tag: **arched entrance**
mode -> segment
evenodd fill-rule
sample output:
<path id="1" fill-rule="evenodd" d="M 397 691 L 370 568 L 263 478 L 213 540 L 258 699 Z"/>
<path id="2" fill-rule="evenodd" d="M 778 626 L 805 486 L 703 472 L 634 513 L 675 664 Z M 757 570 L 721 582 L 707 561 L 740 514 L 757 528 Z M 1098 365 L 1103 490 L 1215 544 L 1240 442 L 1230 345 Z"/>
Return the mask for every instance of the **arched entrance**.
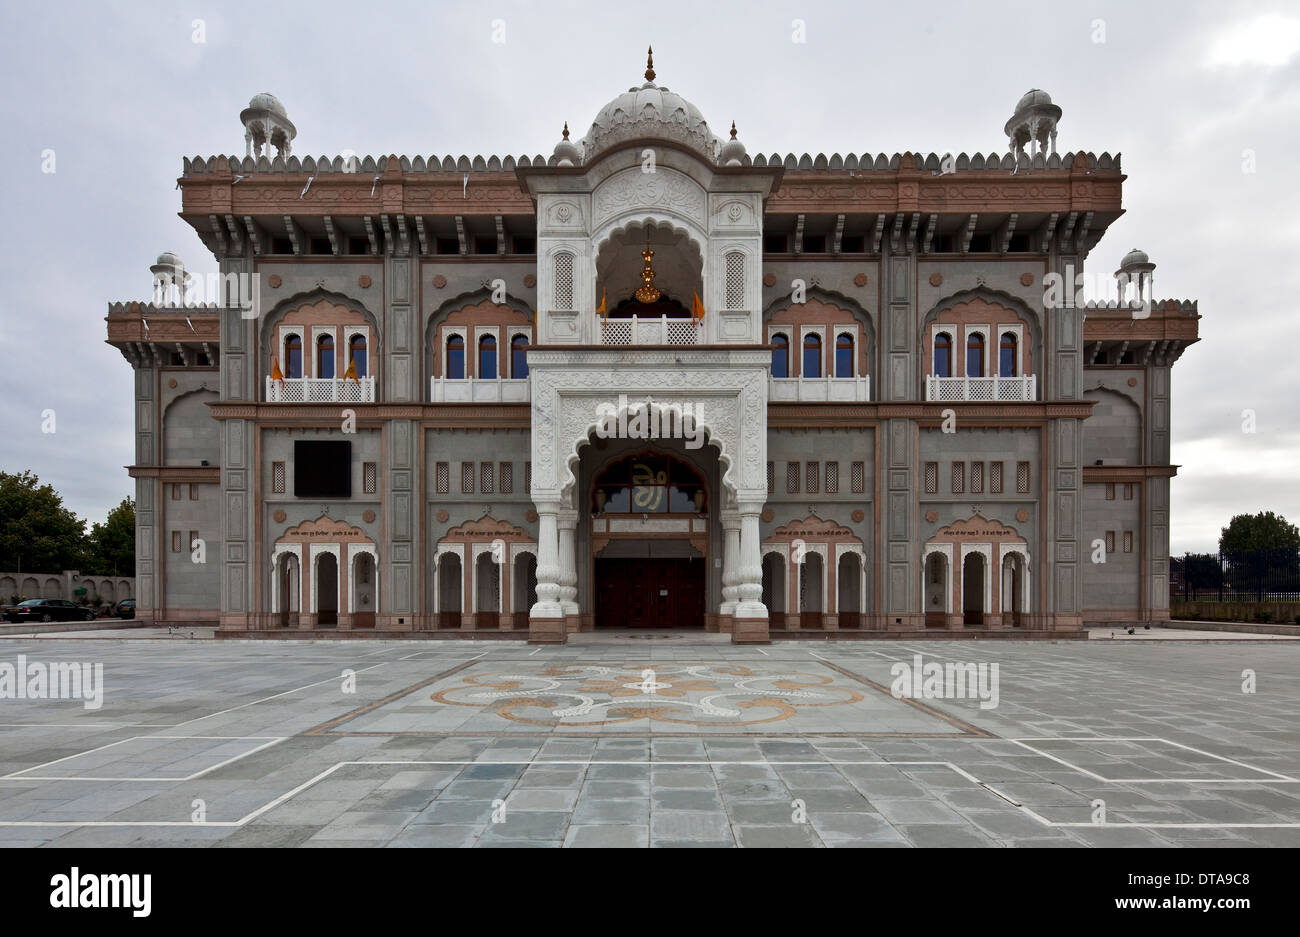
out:
<path id="1" fill-rule="evenodd" d="M 438 564 L 438 597 L 437 628 L 442 629 L 457 629 L 461 628 L 463 575 L 460 555 L 451 551 L 441 554 Z"/>
<path id="2" fill-rule="evenodd" d="M 985 558 L 981 553 L 973 552 L 966 555 L 963 560 L 962 571 L 963 622 L 967 626 L 979 626 L 984 624 L 985 594 Z"/>
<path id="3" fill-rule="evenodd" d="M 769 611 L 770 629 L 784 629 L 786 614 L 785 583 L 786 576 L 783 555 L 776 552 L 769 552 L 764 555 L 762 569 L 762 601 Z"/>
<path id="4" fill-rule="evenodd" d="M 301 594 L 299 559 L 295 552 L 287 552 L 280 555 L 277 565 L 277 601 L 278 625 L 283 628 L 297 627 L 298 622 L 299 602 Z"/>
<path id="5" fill-rule="evenodd" d="M 694 465 L 663 450 L 644 450 L 614 457 L 596 472 L 591 488 L 589 506 L 592 528 L 592 591 L 595 628 L 703 629 L 705 625 L 708 539 L 709 489 L 702 472 Z"/>
<path id="6" fill-rule="evenodd" d="M 368 552 L 353 553 L 351 579 L 353 593 L 351 605 L 352 626 L 356 628 L 374 628 L 376 609 L 376 569 L 373 555 Z"/>
<path id="7" fill-rule="evenodd" d="M 1020 628 L 1023 624 L 1023 594 L 1025 586 L 1025 565 L 1023 555 L 1017 552 L 1005 554 L 1003 561 L 1001 590 L 1002 610 L 1002 622 L 1004 626 Z"/>
<path id="8" fill-rule="evenodd" d="M 318 626 L 337 626 L 339 605 L 338 596 L 338 564 L 336 556 L 330 552 L 325 552 L 318 555 L 316 565 L 316 584 L 317 622 Z"/>
<path id="9" fill-rule="evenodd" d="M 514 562 L 512 584 L 514 590 L 513 613 L 513 628 L 518 629 L 527 629 L 529 625 L 529 610 L 537 601 L 537 562 L 535 553 L 525 552 L 517 555 Z"/>
<path id="10" fill-rule="evenodd" d="M 926 627 L 944 628 L 947 624 L 948 602 L 950 591 L 948 573 L 948 558 L 945 553 L 936 551 L 928 554 L 925 563 L 924 606 Z"/>
<path id="11" fill-rule="evenodd" d="M 824 570 L 823 558 L 819 553 L 809 552 L 802 557 L 802 561 L 799 565 L 799 609 L 800 627 L 806 629 L 817 629 L 822 627 Z"/>

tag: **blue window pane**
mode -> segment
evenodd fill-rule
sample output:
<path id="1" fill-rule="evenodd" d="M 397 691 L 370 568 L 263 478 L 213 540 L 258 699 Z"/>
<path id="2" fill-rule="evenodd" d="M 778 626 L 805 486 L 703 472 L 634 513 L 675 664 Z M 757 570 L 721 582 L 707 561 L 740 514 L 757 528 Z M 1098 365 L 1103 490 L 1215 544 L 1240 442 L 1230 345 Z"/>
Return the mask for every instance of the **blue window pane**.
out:
<path id="1" fill-rule="evenodd" d="M 294 336 L 286 340 L 284 374 L 285 378 L 302 378 L 302 343 L 298 337 Z"/>
<path id="2" fill-rule="evenodd" d="M 447 346 L 447 377 L 451 379 L 465 379 L 465 364 L 464 341 L 457 335 L 449 340 Z"/>
<path id="3" fill-rule="evenodd" d="M 966 376 L 971 377 L 984 377 L 984 344 L 983 337 L 977 334 L 970 337 L 968 341 L 968 350 L 966 366 Z"/>
<path id="4" fill-rule="evenodd" d="M 853 338 L 848 334 L 840 334 L 836 340 L 835 363 L 835 378 L 851 378 L 854 374 L 854 357 Z"/>
<path id="5" fill-rule="evenodd" d="M 326 335 L 318 343 L 317 376 L 321 378 L 333 378 L 335 370 L 335 356 L 333 339 Z"/>
<path id="6" fill-rule="evenodd" d="M 497 359 L 495 338 L 485 337 L 480 341 L 479 352 L 479 361 L 478 376 L 482 379 L 495 379 L 497 375 Z"/>
<path id="7" fill-rule="evenodd" d="M 946 334 L 942 333 L 936 337 L 934 357 L 934 374 L 938 377 L 952 377 L 952 359 L 951 338 Z"/>
<path id="8" fill-rule="evenodd" d="M 804 349 L 802 375 L 809 378 L 818 378 L 822 376 L 821 361 L 821 341 L 818 335 L 807 335 L 804 340 Z"/>
<path id="9" fill-rule="evenodd" d="M 773 350 L 771 372 L 773 378 L 785 378 L 789 376 L 789 354 L 788 341 L 784 335 L 776 334 L 772 338 Z"/>
<path id="10" fill-rule="evenodd" d="M 528 342 L 524 336 L 517 336 L 512 342 L 512 350 L 511 373 L 514 379 L 525 379 L 528 375 L 528 369 L 526 353 Z"/>

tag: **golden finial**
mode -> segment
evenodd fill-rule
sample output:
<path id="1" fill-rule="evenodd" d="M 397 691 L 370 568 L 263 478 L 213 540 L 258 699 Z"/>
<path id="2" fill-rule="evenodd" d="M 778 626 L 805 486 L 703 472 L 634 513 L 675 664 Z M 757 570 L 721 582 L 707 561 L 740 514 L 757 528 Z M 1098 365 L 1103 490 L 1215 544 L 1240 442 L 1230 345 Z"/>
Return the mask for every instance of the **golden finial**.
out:
<path id="1" fill-rule="evenodd" d="M 737 131 L 734 119 L 731 126 L 730 134 L 730 138 L 734 141 L 737 137 Z"/>
<path id="2" fill-rule="evenodd" d="M 652 285 L 656 275 L 652 265 L 654 251 L 650 246 L 649 231 L 647 230 L 646 248 L 642 253 L 645 265 L 641 274 L 642 286 L 635 291 L 634 296 L 640 303 L 647 304 L 656 302 L 663 293 Z"/>
<path id="3" fill-rule="evenodd" d="M 566 122 L 564 123 L 563 134 L 563 140 L 568 141 L 570 137 L 570 132 Z M 734 136 L 734 122 L 733 124 L 733 138 Z"/>
<path id="4" fill-rule="evenodd" d="M 652 46 L 648 48 L 648 53 L 647 68 L 645 74 L 646 81 L 654 81 L 655 77 L 655 72 L 653 68 L 653 50 Z"/>

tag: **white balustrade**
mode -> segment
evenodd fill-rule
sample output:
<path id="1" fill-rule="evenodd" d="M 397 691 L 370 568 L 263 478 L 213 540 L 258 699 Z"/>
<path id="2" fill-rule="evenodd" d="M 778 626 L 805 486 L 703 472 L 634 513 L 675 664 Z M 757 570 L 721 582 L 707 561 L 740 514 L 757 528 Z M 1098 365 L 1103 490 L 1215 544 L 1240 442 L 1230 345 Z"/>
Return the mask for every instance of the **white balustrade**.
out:
<path id="1" fill-rule="evenodd" d="M 278 381 L 268 376 L 266 380 L 266 402 L 281 403 L 314 403 L 318 402 L 359 403 L 375 403 L 375 377 L 367 376 L 354 380 L 350 378 L 287 378 Z"/>
<path id="2" fill-rule="evenodd" d="M 529 378 L 516 379 L 502 378 L 443 378 L 431 377 L 431 401 L 437 403 L 525 403 L 531 399 Z"/>
<path id="3" fill-rule="evenodd" d="M 636 316 L 623 319 L 599 319 L 597 326 L 601 345 L 684 345 L 701 344 L 703 340 L 703 322 L 692 318 L 672 318 L 665 316 L 646 318 Z"/>
<path id="4" fill-rule="evenodd" d="M 937 402 L 975 401 L 988 402 L 1015 402 L 1036 400 L 1036 375 L 1007 377 L 944 377 L 926 376 L 926 400 Z"/>
<path id="5" fill-rule="evenodd" d="M 775 402 L 869 402 L 869 376 L 845 378 L 827 377 L 813 378 L 803 377 L 769 378 L 769 401 Z"/>

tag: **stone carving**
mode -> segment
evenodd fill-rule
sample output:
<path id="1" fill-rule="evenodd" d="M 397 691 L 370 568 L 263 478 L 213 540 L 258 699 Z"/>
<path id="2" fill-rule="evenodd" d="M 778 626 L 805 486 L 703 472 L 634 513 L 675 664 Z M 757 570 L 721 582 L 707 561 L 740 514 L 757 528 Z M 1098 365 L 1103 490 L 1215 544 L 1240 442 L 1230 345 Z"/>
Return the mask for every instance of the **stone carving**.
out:
<path id="1" fill-rule="evenodd" d="M 593 199 L 595 225 L 599 225 L 614 215 L 633 210 L 654 207 L 689 218 L 703 227 L 705 220 L 705 193 L 699 185 L 680 172 L 662 166 L 654 173 L 644 173 L 638 168 L 628 169 L 615 174 L 597 189 Z"/>

